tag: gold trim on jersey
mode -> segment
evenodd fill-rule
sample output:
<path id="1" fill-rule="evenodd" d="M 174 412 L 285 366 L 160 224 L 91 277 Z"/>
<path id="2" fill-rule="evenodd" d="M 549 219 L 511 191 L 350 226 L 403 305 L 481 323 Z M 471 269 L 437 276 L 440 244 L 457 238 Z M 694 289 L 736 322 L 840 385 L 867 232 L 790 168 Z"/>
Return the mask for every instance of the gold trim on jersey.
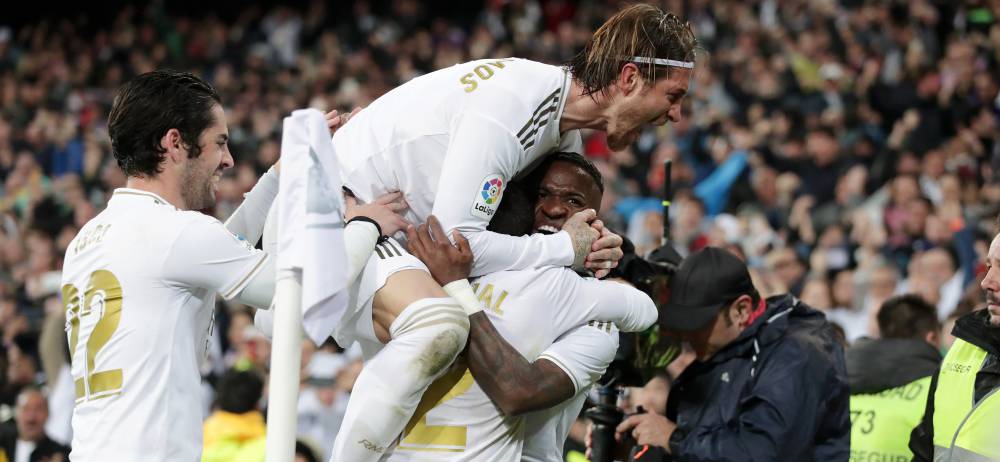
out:
<path id="1" fill-rule="evenodd" d="M 269 254 L 261 252 L 262 257 L 241 280 L 222 296 L 227 300 L 230 299 L 238 293 L 243 287 L 260 269 L 265 261 L 269 258 Z"/>
<path id="2" fill-rule="evenodd" d="M 563 361 L 552 355 L 547 353 L 541 353 L 536 360 L 544 359 L 551 362 L 564 371 L 565 374 L 570 378 L 576 392 L 580 392 L 580 385 L 577 380 L 575 376 L 571 372 L 571 368 L 563 362 Z"/>
<path id="3" fill-rule="evenodd" d="M 119 188 L 114 191 L 112 195 L 126 195 L 141 196 L 148 197 L 154 199 L 154 202 L 161 205 L 167 205 L 173 207 L 177 210 L 181 210 L 180 209 L 154 193 L 138 190 L 129 189 L 125 189 Z"/>

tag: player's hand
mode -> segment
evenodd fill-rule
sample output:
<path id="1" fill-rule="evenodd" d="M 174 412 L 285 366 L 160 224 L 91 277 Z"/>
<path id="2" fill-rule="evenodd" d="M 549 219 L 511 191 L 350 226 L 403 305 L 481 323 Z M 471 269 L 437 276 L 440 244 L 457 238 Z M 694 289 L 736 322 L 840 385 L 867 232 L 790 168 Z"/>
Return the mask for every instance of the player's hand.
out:
<path id="1" fill-rule="evenodd" d="M 379 197 L 370 204 L 359 204 L 356 198 L 349 196 L 345 197 L 345 209 L 344 217 L 347 222 L 357 216 L 365 216 L 375 221 L 381 229 L 383 235 L 390 236 L 410 225 L 410 223 L 399 214 L 408 209 L 401 192 L 392 192 Z"/>
<path id="2" fill-rule="evenodd" d="M 590 223 L 594 221 L 597 215 L 595 210 L 591 209 L 587 209 L 576 213 L 563 224 L 562 230 L 567 232 L 570 236 L 575 256 L 573 266 L 578 268 L 583 266 L 586 260 L 586 257 L 590 254 L 593 243 L 600 237 L 600 232 L 592 227 Z"/>
<path id="3" fill-rule="evenodd" d="M 676 425 L 665 417 L 654 413 L 644 413 L 642 414 L 634 414 L 625 419 L 616 429 L 615 437 L 619 442 L 626 433 L 630 433 L 637 445 L 646 445 L 657 446 L 662 448 L 669 453 L 669 440 L 672 434 L 676 430 Z"/>
<path id="4" fill-rule="evenodd" d="M 347 114 L 342 114 L 336 110 L 332 110 L 324 115 L 325 116 L 331 136 L 341 127 L 345 124 L 363 108 L 357 107 Z"/>
<path id="5" fill-rule="evenodd" d="M 407 240 L 408 250 L 427 266 L 435 280 L 442 286 L 454 281 L 467 278 L 471 271 L 473 256 L 467 240 L 457 230 L 451 233 L 456 244 L 451 243 L 436 217 L 431 215 L 426 223 L 415 227 L 411 225 L 407 229 Z"/>
<path id="6" fill-rule="evenodd" d="M 603 278 L 609 273 L 611 269 L 617 267 L 619 262 L 623 256 L 623 252 L 621 248 L 623 240 L 620 236 L 612 232 L 604 226 L 602 220 L 596 220 L 591 223 L 591 227 L 598 231 L 600 235 L 599 239 L 592 244 L 591 251 L 585 262 L 585 267 L 595 271 L 596 278 Z"/>

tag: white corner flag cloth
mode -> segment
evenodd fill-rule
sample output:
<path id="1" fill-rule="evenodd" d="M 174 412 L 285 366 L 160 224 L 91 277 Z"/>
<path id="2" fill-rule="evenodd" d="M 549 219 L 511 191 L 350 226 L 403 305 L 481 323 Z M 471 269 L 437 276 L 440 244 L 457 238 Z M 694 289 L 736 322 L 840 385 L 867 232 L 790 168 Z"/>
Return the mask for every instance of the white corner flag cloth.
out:
<path id="1" fill-rule="evenodd" d="M 339 171 L 329 130 L 324 115 L 316 109 L 296 110 L 284 119 L 280 158 L 282 164 L 277 201 L 279 205 L 278 220 L 277 272 L 280 276 L 291 271 L 300 271 L 302 276 L 302 300 L 303 326 L 306 334 L 317 344 L 321 344 L 333 331 L 340 321 L 348 302 L 346 287 L 346 262 L 343 233 L 343 199 Z"/>

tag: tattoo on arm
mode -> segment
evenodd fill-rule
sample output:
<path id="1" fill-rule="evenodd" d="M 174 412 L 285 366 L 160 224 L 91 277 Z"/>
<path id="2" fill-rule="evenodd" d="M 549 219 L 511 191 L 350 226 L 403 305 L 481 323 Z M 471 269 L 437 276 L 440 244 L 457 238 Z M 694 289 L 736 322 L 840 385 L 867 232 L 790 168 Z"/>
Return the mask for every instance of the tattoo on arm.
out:
<path id="1" fill-rule="evenodd" d="M 532 363 L 527 360 L 501 336 L 483 311 L 470 316 L 470 333 L 468 345 L 468 359 L 470 371 L 478 384 L 506 415 L 514 415 L 550 407 L 572 397 L 575 390 L 571 380 L 564 371 L 551 362 L 540 360 Z"/>
<path id="2" fill-rule="evenodd" d="M 589 228 L 577 228 L 570 231 L 573 248 L 575 257 L 573 267 L 582 267 L 586 261 L 586 257 L 589 255 L 592 241 L 589 237 Z"/>

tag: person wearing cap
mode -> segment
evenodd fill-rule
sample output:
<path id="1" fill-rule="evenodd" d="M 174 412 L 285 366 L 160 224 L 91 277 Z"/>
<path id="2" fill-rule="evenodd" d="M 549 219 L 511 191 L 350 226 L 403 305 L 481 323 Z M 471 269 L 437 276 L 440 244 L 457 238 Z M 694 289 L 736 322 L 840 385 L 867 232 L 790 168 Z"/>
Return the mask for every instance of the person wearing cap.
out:
<path id="1" fill-rule="evenodd" d="M 744 263 L 730 252 L 710 246 L 684 260 L 670 282 L 670 298 L 660 318 L 661 328 L 675 333 L 692 346 L 698 357 L 677 379 L 667 401 L 667 415 L 638 414 L 627 417 L 617 429 L 618 439 L 629 433 L 639 445 L 657 446 L 677 460 L 718 461 L 748 460 L 759 461 L 848 461 L 850 440 L 849 395 L 843 350 L 825 316 L 788 294 L 761 300 Z"/>

